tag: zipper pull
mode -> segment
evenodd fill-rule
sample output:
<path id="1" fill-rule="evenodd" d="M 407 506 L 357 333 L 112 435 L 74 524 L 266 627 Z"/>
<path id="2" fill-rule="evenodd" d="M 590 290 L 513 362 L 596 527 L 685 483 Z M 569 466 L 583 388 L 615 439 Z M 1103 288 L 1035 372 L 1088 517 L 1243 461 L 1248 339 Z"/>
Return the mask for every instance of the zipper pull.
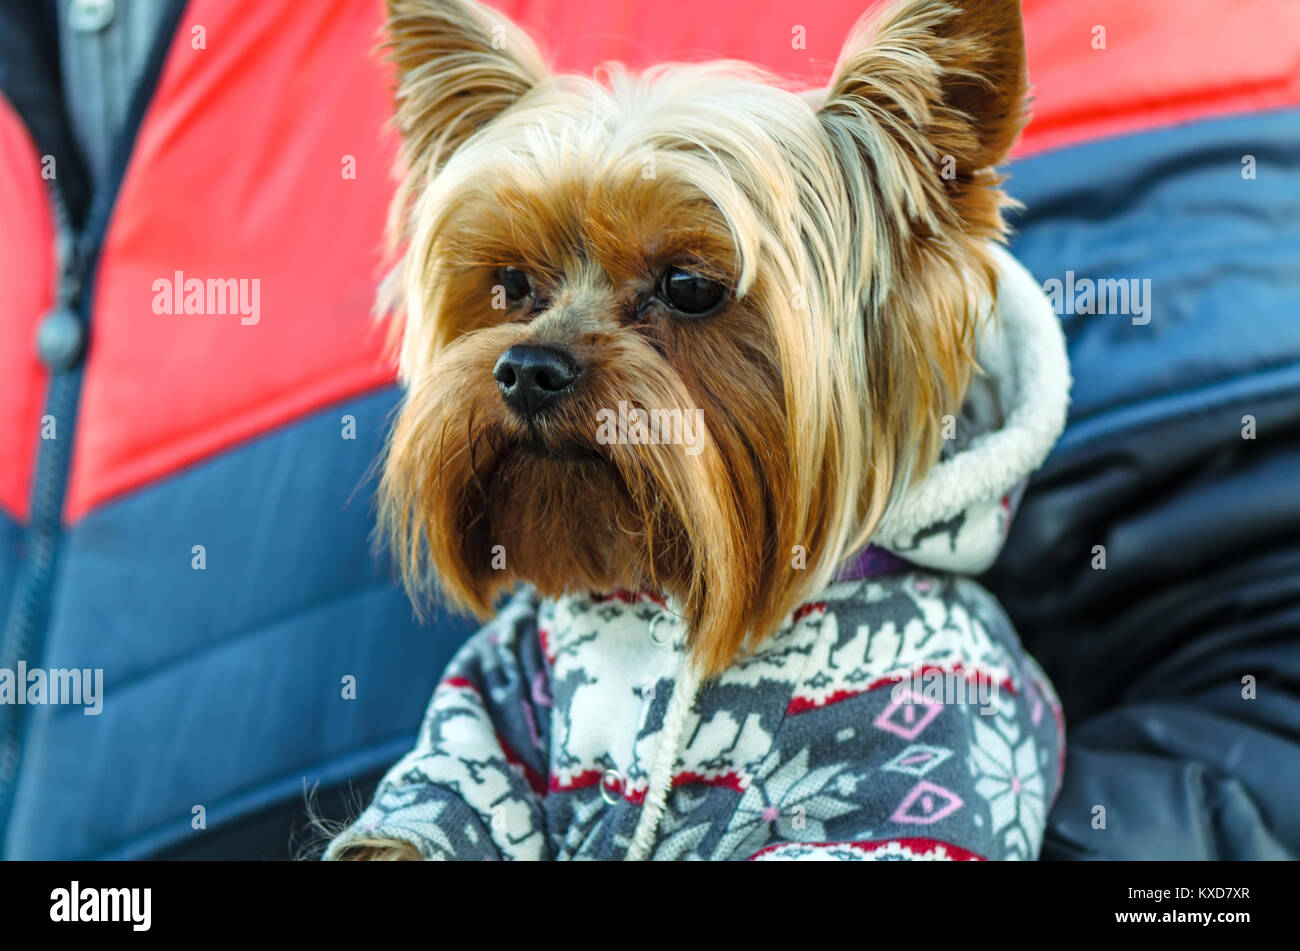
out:
<path id="1" fill-rule="evenodd" d="M 58 261 L 58 274 L 54 307 L 41 318 L 37 326 L 35 344 L 37 356 L 51 372 L 66 372 L 76 365 L 84 353 L 87 335 L 86 328 L 77 311 L 83 280 L 83 262 L 88 259 L 81 244 L 67 226 L 60 202 L 56 197 L 56 219 L 57 233 L 55 248 Z"/>

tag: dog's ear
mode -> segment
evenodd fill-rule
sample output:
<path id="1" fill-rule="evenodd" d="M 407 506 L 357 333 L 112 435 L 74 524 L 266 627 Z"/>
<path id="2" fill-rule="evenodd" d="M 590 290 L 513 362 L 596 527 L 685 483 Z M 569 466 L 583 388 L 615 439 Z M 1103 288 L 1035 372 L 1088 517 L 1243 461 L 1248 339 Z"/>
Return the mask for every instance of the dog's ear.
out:
<path id="1" fill-rule="evenodd" d="M 881 189 L 908 193 L 910 207 L 898 210 L 914 219 L 929 219 L 930 231 L 939 224 L 964 226 L 970 234 L 990 237 L 1002 233 L 1000 180 L 992 168 L 1004 159 L 1026 121 L 1028 86 L 1020 0 L 902 0 L 861 21 L 844 47 L 819 118 L 843 155 L 856 150 L 868 176 L 881 179 Z"/>
<path id="2" fill-rule="evenodd" d="M 468 137 L 510 107 L 549 75 L 541 54 L 529 37 L 506 17 L 473 0 L 387 0 L 386 47 L 397 69 L 396 120 L 403 139 L 403 156 L 410 179 L 416 183 L 427 180 Z"/>
<path id="3" fill-rule="evenodd" d="M 844 305 L 861 313 L 865 352 L 863 380 L 870 438 L 865 453 L 873 476 L 861 502 L 862 523 L 871 531 L 877 518 L 939 458 L 945 417 L 958 415 L 973 372 L 975 328 L 996 294 L 996 271 L 987 245 L 1006 234 L 1002 211 L 1008 204 L 995 166 L 1003 160 L 1027 118 L 1027 82 L 1020 0 L 897 0 L 861 21 L 845 46 L 824 99 L 811 101 L 829 145 L 849 204 L 846 236 L 851 244 L 843 278 L 858 299 Z"/>

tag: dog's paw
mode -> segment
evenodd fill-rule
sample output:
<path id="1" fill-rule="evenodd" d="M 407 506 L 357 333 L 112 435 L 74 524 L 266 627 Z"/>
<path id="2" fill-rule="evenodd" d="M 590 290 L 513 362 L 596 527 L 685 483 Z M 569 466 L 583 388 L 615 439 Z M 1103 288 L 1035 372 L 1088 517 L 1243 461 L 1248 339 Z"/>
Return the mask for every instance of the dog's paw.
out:
<path id="1" fill-rule="evenodd" d="M 421 861 L 422 857 L 416 847 L 406 841 L 391 839 L 371 839 L 360 838 L 351 841 L 337 851 L 333 858 L 338 861 Z"/>

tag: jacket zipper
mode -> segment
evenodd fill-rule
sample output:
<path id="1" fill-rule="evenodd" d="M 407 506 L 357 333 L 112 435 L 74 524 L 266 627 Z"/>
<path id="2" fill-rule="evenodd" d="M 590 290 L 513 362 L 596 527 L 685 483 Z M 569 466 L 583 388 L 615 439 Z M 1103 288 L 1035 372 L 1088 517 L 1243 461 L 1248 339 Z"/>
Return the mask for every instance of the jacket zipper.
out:
<path id="1" fill-rule="evenodd" d="M 79 323 L 81 352 L 66 367 L 50 369 L 45 412 L 55 418 L 56 438 L 40 441 L 37 456 L 25 550 L 0 636 L 0 665 L 14 667 L 19 659 L 43 660 L 61 532 L 61 519 L 90 327 L 89 290 L 105 234 L 144 115 L 149 106 L 188 0 L 167 0 L 147 61 L 132 90 L 130 107 L 112 145 L 109 181 L 89 190 L 88 205 L 78 224 L 64 194 L 54 179 L 49 184 L 56 229 L 55 252 L 59 269 L 54 308 L 63 308 Z M 0 706 L 0 857 L 4 857 L 25 738 L 25 706 Z"/>
<path id="2" fill-rule="evenodd" d="M 44 632 L 48 621 L 63 502 L 81 380 L 80 360 L 68 369 L 50 369 L 45 412 L 55 420 L 55 438 L 41 440 L 38 450 L 23 564 L 15 585 L 0 645 L 0 668 L 16 671 L 19 660 L 39 663 Z M 83 349 L 86 327 L 82 293 L 95 256 L 93 242 L 75 233 L 63 196 L 53 180 L 49 188 L 56 228 L 55 250 L 58 274 L 53 312 L 62 308 L 75 316 L 83 328 Z M 23 745 L 26 705 L 0 705 L 0 855 L 3 855 Z M 17 690 L 25 690 L 26 684 L 16 684 Z"/>

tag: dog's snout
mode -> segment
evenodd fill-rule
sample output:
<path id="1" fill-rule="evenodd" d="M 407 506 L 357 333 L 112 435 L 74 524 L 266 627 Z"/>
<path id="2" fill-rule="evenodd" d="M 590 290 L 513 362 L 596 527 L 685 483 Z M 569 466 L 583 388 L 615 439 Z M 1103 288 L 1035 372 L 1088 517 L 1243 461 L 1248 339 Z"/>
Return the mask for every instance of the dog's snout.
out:
<path id="1" fill-rule="evenodd" d="M 551 346 L 515 345 L 506 350 L 495 364 L 493 375 L 507 404 L 521 415 L 531 418 L 556 402 L 569 391 L 579 376 L 579 369 L 571 356 L 566 352 Z"/>

